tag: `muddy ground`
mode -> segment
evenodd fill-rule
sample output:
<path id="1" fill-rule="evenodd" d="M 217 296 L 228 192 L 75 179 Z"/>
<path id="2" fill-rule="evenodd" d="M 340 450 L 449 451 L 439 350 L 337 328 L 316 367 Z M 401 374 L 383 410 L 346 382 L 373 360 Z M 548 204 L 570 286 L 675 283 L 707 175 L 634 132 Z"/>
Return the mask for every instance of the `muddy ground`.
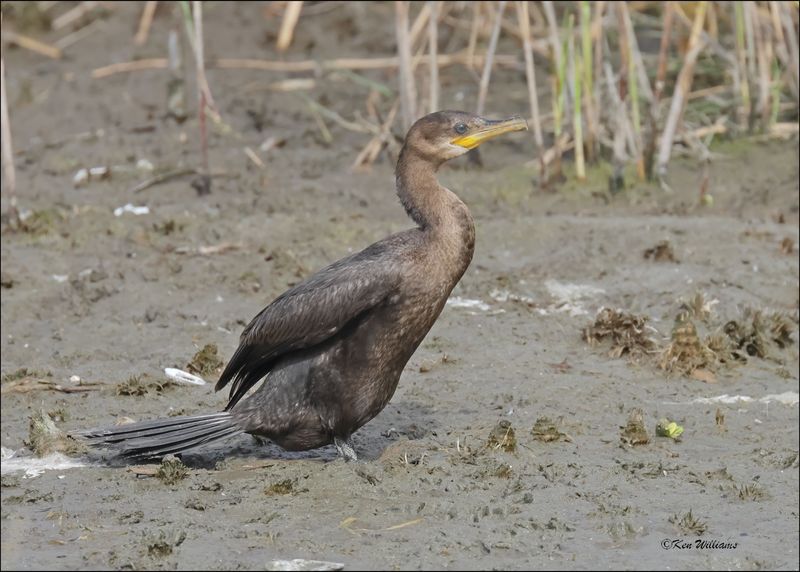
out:
<path id="1" fill-rule="evenodd" d="M 173 485 L 96 454 L 81 460 L 88 466 L 27 475 L 5 459 L 2 486 L 2 569 L 262 569 L 274 559 L 309 558 L 344 563 L 348 569 L 470 569 L 583 568 L 796 569 L 798 565 L 798 146 L 796 140 L 751 140 L 714 146 L 709 176 L 713 205 L 698 206 L 703 167 L 695 158 L 676 159 L 669 175 L 673 193 L 634 183 L 612 197 L 601 169 L 586 184 L 544 193 L 533 184 L 533 140 L 521 134 L 484 146 L 482 170 L 460 163 L 443 169 L 440 179 L 470 205 L 478 226 L 475 258 L 434 328 L 409 363 L 390 406 L 354 436 L 362 461 L 346 464 L 330 448 L 294 455 L 244 436 L 184 456 L 190 474 Z M 162 70 L 91 80 L 89 70 L 112 62 L 161 55 L 170 21 L 159 15 L 146 47 L 131 47 L 138 8 L 124 5 L 56 63 L 17 49 L 6 52 L 20 202 L 30 215 L 25 233 L 4 225 L 2 239 L 2 446 L 25 458 L 29 416 L 45 409 L 67 430 L 173 415 L 217 411 L 226 401 L 208 385 L 153 387 L 143 395 L 119 395 L 119 386 L 138 374 L 163 379 L 163 367 L 185 367 L 199 348 L 216 343 L 223 361 L 235 350 L 241 329 L 268 301 L 314 270 L 410 224 L 393 194 L 392 164 L 385 158 L 366 173 L 352 174 L 348 165 L 370 137 L 328 123 L 334 143 L 326 144 L 305 102 L 299 95 L 254 90 L 284 76 L 212 69 L 208 76 L 230 134 L 211 129 L 211 168 L 227 173 L 213 180 L 213 193 L 199 198 L 186 176 L 132 195 L 130 188 L 152 175 L 135 167 L 144 158 L 161 171 L 198 163 L 197 122 L 191 118 L 181 125 L 164 118 L 168 75 Z M 744 321 L 746 309 L 787 314 L 793 339 L 779 347 L 767 333 L 764 354 L 706 366 L 694 378 L 658 368 L 681 304 L 701 292 L 712 314 L 696 322 L 701 334 L 719 332 L 728 320 Z M 307 18 L 290 58 L 393 52 L 388 5 L 350 6 Z M 270 55 L 278 22 L 263 20 L 259 7 L 207 3 L 208 58 Z M 652 353 L 611 357 L 608 343 L 589 346 L 581 333 L 604 305 L 649 317 Z M 309 94 L 349 118 L 363 108 L 368 89 L 342 76 L 328 75 Z M 527 98 L 520 71 L 498 70 L 487 108 L 500 115 L 525 111 Z M 442 71 L 447 107 L 473 107 L 478 86 L 462 70 Z M 649 443 L 634 445 L 620 433 L 633 408 L 641 408 Z M 78 169 L 112 165 L 112 177 L 73 187 Z M 270 137 L 286 141 L 262 156 L 263 170 L 243 153 Z M 685 428 L 679 441 L 654 435 L 661 417 Z M 676 260 L 645 258 L 644 251 L 667 239 Z M 556 426 L 550 440 L 531 431 L 545 416 Z M 149 214 L 112 214 L 125 203 L 149 207 Z M 489 439 L 500 421 L 509 422 L 517 444 L 512 451 L 508 427 Z M 52 387 L 77 388 L 76 376 L 91 390 L 64 394 Z M 737 545 L 703 549 L 692 543 L 697 539 Z M 371 71 L 368 77 L 394 85 L 392 74 Z M 692 547 L 663 549 L 663 540 L 683 540 Z"/>

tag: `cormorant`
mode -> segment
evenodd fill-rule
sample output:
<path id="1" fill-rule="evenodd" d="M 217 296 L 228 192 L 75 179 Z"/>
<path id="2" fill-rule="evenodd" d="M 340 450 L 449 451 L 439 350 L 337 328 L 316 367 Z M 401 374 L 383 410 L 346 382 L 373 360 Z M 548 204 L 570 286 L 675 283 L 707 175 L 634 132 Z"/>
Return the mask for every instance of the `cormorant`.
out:
<path id="1" fill-rule="evenodd" d="M 528 129 L 524 119 L 489 120 L 466 112 L 442 111 L 423 116 L 409 129 L 396 166 L 396 187 L 400 201 L 417 226 L 382 240 L 357 253 L 337 261 L 283 293 L 257 315 L 242 332 L 239 345 L 216 385 L 216 391 L 231 383 L 229 401 L 223 413 L 178 417 L 86 431 L 78 435 L 96 446 L 115 447 L 126 457 L 156 457 L 189 449 L 242 432 L 268 438 L 286 450 L 307 450 L 334 443 L 340 455 L 349 461 L 357 458 L 351 440 L 353 433 L 377 415 L 393 396 L 403 369 L 441 312 L 449 295 L 473 259 L 475 234 L 473 219 L 466 205 L 452 192 L 439 184 L 435 173 L 444 162 L 464 154 L 489 139 L 508 132 Z M 263 377 L 264 381 L 252 395 L 242 399 Z"/>

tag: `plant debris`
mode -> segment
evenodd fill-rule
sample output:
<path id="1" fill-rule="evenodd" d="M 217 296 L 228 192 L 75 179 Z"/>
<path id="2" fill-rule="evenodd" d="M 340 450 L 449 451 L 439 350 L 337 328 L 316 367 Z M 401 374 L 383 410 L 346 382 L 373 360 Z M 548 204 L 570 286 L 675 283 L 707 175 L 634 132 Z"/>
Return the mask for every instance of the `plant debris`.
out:
<path id="1" fill-rule="evenodd" d="M 696 327 L 686 311 L 679 313 L 674 324 L 670 343 L 661 355 L 659 366 L 669 372 L 676 371 L 685 375 L 690 375 L 700 369 L 709 369 L 717 364 L 717 356 L 699 336 Z"/>
<path id="2" fill-rule="evenodd" d="M 202 376 L 206 376 L 218 372 L 225 363 L 218 357 L 218 349 L 216 344 L 206 344 L 203 348 L 196 353 L 186 367 L 189 372 Z"/>
<path id="3" fill-rule="evenodd" d="M 160 465 L 154 475 L 163 483 L 167 485 L 172 485 L 184 479 L 189 473 L 188 467 L 179 459 L 171 454 L 167 454 L 162 460 Z"/>
<path id="4" fill-rule="evenodd" d="M 176 385 L 174 382 L 168 379 L 154 377 L 149 374 L 143 374 L 130 377 L 128 380 L 117 385 L 116 390 L 117 395 L 124 396 L 142 396 L 151 392 L 162 393 L 166 390 Z"/>
<path id="5" fill-rule="evenodd" d="M 764 489 L 756 483 L 744 485 L 737 489 L 737 493 L 740 500 L 747 501 L 758 501 L 764 499 L 766 496 Z"/>
<path id="6" fill-rule="evenodd" d="M 684 428 L 676 423 L 676 422 L 663 418 L 656 425 L 656 436 L 667 437 L 679 441 L 681 436 L 684 432 Z"/>
<path id="7" fill-rule="evenodd" d="M 693 319 L 698 319 L 705 323 L 711 316 L 714 306 L 720 302 L 716 299 L 706 301 L 705 296 L 702 292 L 697 292 L 692 298 L 682 301 L 680 308 L 680 312 L 685 312 Z"/>
<path id="8" fill-rule="evenodd" d="M 675 255 L 669 240 L 661 240 L 656 246 L 646 249 L 643 254 L 645 259 L 651 259 L 656 262 L 672 262 L 677 263 L 678 261 Z"/>
<path id="9" fill-rule="evenodd" d="M 622 443 L 629 446 L 643 445 L 649 443 L 650 439 L 644 424 L 644 411 L 638 407 L 631 410 L 626 426 L 622 427 L 621 436 Z"/>
<path id="10" fill-rule="evenodd" d="M 534 439 L 545 443 L 559 440 L 563 437 L 568 441 L 572 440 L 564 433 L 559 430 L 555 422 L 546 417 L 539 417 L 535 423 L 531 431 Z"/>
<path id="11" fill-rule="evenodd" d="M 694 534 L 698 536 L 702 536 L 706 532 L 708 528 L 706 523 L 695 518 L 691 510 L 682 516 L 676 514 L 669 518 L 669 522 L 676 526 L 685 534 Z"/>
<path id="12" fill-rule="evenodd" d="M 39 457 L 43 457 L 51 453 L 60 452 L 72 456 L 80 454 L 86 451 L 86 446 L 57 428 L 54 421 L 46 411 L 42 410 L 30 417 L 29 426 L 29 439 L 25 444 Z"/>
<path id="13" fill-rule="evenodd" d="M 294 481 L 291 479 L 286 479 L 274 483 L 265 489 L 264 493 L 269 496 L 278 495 L 285 495 L 294 493 Z"/>
<path id="14" fill-rule="evenodd" d="M 650 353 L 656 348 L 656 342 L 648 335 L 647 330 L 651 328 L 647 324 L 648 318 L 619 310 L 615 310 L 608 308 L 602 308 L 598 314 L 593 324 L 585 328 L 582 333 L 585 341 L 593 346 L 607 339 L 611 341 L 611 348 L 607 355 L 614 358 L 618 358 L 625 354 L 634 355 Z"/>
<path id="15" fill-rule="evenodd" d="M 183 530 L 174 532 L 168 535 L 164 530 L 160 530 L 157 536 L 151 536 L 146 542 L 147 552 L 149 556 L 157 558 L 163 558 L 168 556 L 173 553 L 174 549 L 181 545 L 186 538 L 186 534 Z"/>
<path id="16" fill-rule="evenodd" d="M 732 320 L 726 323 L 723 329 L 736 349 L 743 350 L 749 356 L 756 356 L 763 359 L 769 356 L 769 343 L 775 344 L 782 350 L 793 343 L 792 333 L 794 328 L 788 316 L 778 312 L 765 315 L 760 311 L 747 310 L 741 321 Z"/>
<path id="17" fill-rule="evenodd" d="M 501 420 L 491 431 L 488 438 L 487 447 L 494 449 L 501 449 L 507 452 L 515 452 L 517 448 L 517 443 L 514 430 L 511 423 L 506 420 Z"/>

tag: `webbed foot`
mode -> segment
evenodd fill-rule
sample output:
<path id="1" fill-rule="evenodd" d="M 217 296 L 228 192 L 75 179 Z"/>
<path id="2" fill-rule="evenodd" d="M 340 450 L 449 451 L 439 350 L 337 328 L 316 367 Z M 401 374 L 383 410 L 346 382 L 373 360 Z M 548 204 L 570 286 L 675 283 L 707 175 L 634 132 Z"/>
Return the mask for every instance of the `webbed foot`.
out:
<path id="1" fill-rule="evenodd" d="M 335 436 L 334 443 L 340 456 L 346 461 L 357 461 L 357 455 L 351 437 L 345 439 L 341 439 Z"/>

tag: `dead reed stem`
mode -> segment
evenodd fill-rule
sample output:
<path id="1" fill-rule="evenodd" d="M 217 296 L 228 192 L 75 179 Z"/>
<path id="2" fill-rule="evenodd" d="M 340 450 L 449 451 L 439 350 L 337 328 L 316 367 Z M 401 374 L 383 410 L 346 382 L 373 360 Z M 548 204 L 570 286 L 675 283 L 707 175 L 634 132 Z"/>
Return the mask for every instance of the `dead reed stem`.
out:
<path id="1" fill-rule="evenodd" d="M 650 107 L 647 135 L 647 140 L 645 144 L 643 154 L 646 180 L 653 180 L 653 170 L 660 112 L 660 104 L 665 83 L 673 17 L 672 5 L 668 2 L 664 6 L 662 33 L 660 43 L 653 101 Z"/>
<path id="2" fill-rule="evenodd" d="M 0 87 L 0 122 L 2 125 L 0 131 L 2 139 L 2 160 L 5 183 L 2 188 L 7 191 L 9 198 L 9 213 L 12 219 L 15 223 L 19 223 L 19 216 L 17 207 L 16 184 L 16 179 L 11 132 L 7 98 L 6 79 L 4 57 L 0 54 L 0 80 L 2 84 Z"/>
<path id="3" fill-rule="evenodd" d="M 688 93 L 690 92 L 696 60 L 706 43 L 699 40 L 705 18 L 707 2 L 703 1 L 698 4 L 689 41 L 689 51 L 686 56 L 676 83 L 667 120 L 662 135 L 658 158 L 658 175 L 662 180 L 666 177 L 667 166 L 670 160 L 672 145 Z"/>
<path id="4" fill-rule="evenodd" d="M 428 39 L 430 62 L 429 61 L 430 80 L 429 111 L 433 112 L 439 110 L 439 92 L 440 88 L 439 81 L 439 72 L 437 63 L 438 47 L 438 28 L 439 2 L 436 0 L 430 0 L 428 4 L 430 7 L 431 14 L 429 18 L 429 41 Z"/>
<path id="5" fill-rule="evenodd" d="M 592 38 L 591 34 L 592 22 L 591 4 L 586 0 L 581 0 L 580 6 L 581 45 L 582 49 L 581 57 L 583 73 L 583 91 L 584 95 L 582 103 L 585 108 L 587 128 L 585 146 L 589 162 L 593 163 L 595 159 L 598 128 L 598 122 L 595 107 L 595 102 L 593 70 L 594 62 L 592 51 Z"/>
<path id="6" fill-rule="evenodd" d="M 476 114 L 481 115 L 484 113 L 485 106 L 493 64 L 495 54 L 503 17 L 507 2 L 506 0 L 502 0 L 497 3 L 497 8 L 485 61 L 480 82 Z"/>
<path id="7" fill-rule="evenodd" d="M 283 52 L 287 50 L 291 44 L 296 26 L 298 22 L 303 5 L 303 1 L 296 1 L 292 0 L 287 2 L 276 45 L 277 52 Z"/>
<path id="8" fill-rule="evenodd" d="M 416 91 L 413 73 L 411 67 L 411 46 L 408 27 L 409 19 L 409 2 L 401 0 L 396 0 L 395 5 L 396 17 L 395 21 L 400 75 L 399 79 L 401 99 L 401 108 L 404 130 L 408 130 L 416 119 Z"/>
<path id="9" fill-rule="evenodd" d="M 530 19 L 527 1 L 517 1 L 516 6 L 518 21 L 523 44 L 523 48 L 525 59 L 525 66 L 530 108 L 533 126 L 534 139 L 536 144 L 538 156 L 542 159 L 544 148 L 544 142 L 542 132 L 537 89 L 534 60 L 531 38 Z"/>
<path id="10" fill-rule="evenodd" d="M 784 2 L 781 2 L 779 7 L 783 13 L 781 20 L 784 27 L 785 37 L 788 50 L 789 62 L 788 67 L 793 78 L 795 104 L 800 107 L 800 102 L 798 94 L 798 89 L 800 86 L 800 56 L 798 52 L 798 38 L 797 31 L 794 25 L 794 21 L 791 10 L 791 6 Z"/>

